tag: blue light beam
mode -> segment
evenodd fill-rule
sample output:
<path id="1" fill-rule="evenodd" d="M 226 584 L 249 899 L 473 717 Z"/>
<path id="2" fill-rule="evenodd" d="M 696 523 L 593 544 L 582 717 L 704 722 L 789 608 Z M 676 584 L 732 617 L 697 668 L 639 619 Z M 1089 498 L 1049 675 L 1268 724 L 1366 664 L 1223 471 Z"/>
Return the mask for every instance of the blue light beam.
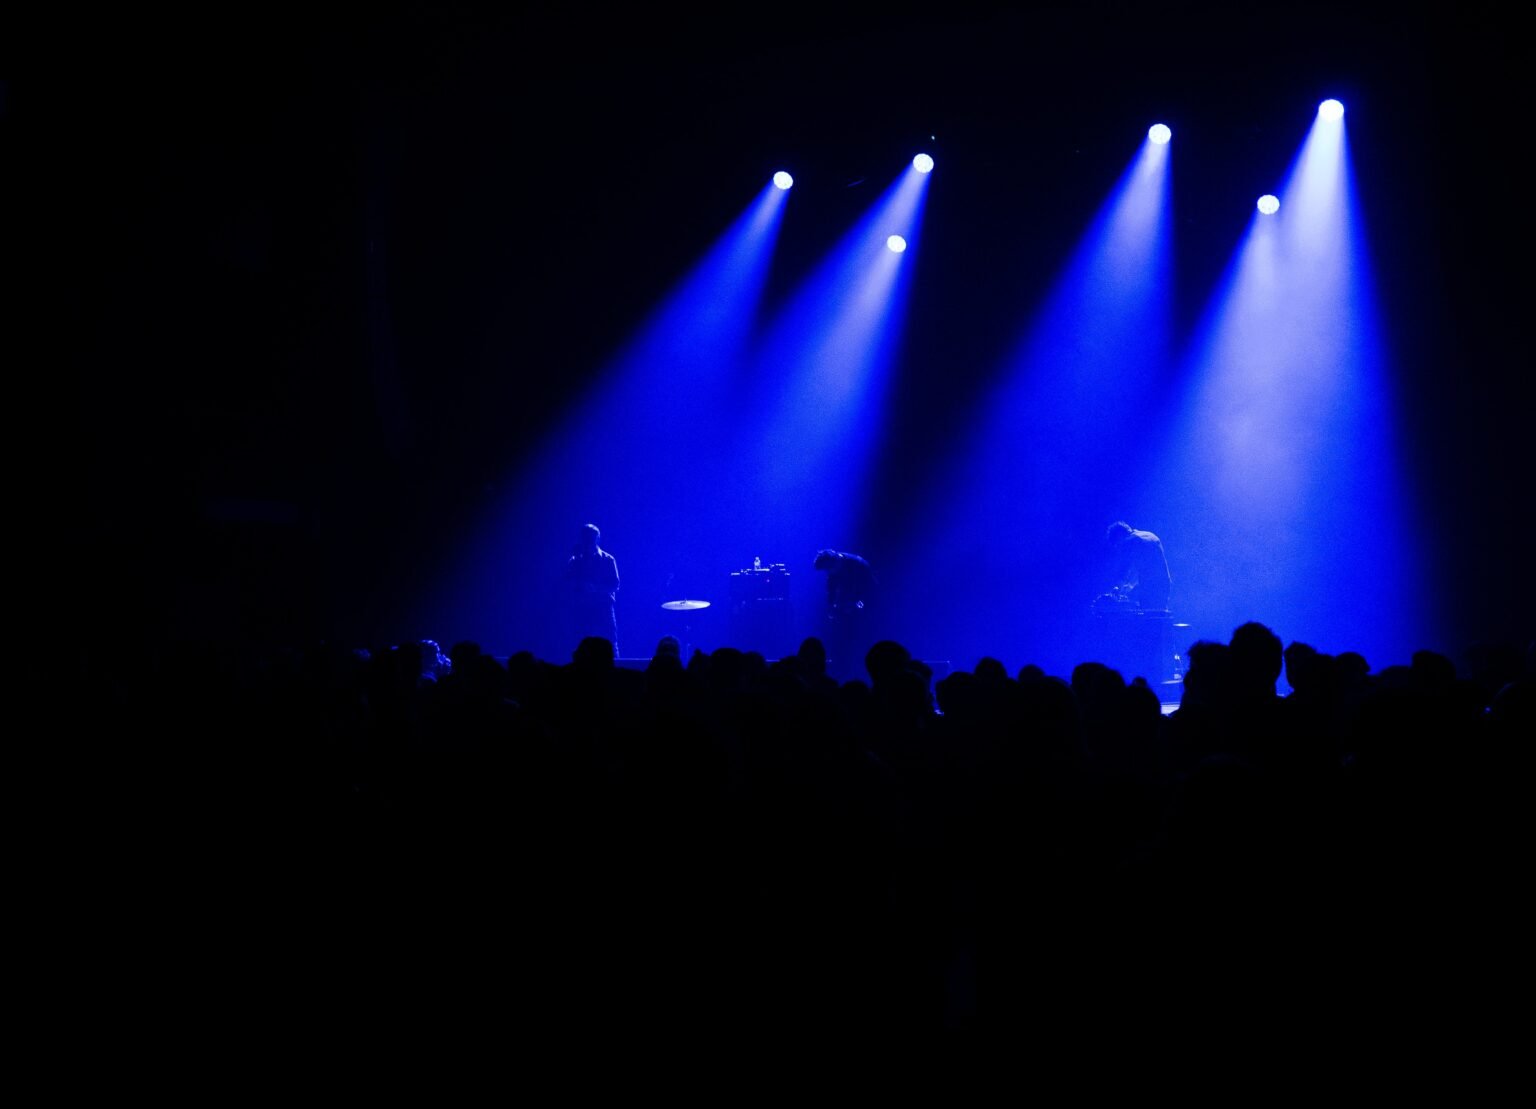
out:
<path id="1" fill-rule="evenodd" d="M 1149 491 L 1175 571 L 1175 601 L 1200 637 L 1226 639 L 1238 624 L 1254 618 L 1269 624 L 1284 638 L 1306 641 L 1325 651 L 1358 650 L 1386 661 L 1403 660 L 1436 633 L 1417 586 L 1419 572 L 1400 475 L 1388 352 L 1379 323 L 1367 252 L 1349 170 L 1343 120 L 1319 113 L 1286 180 L 1278 215 L 1254 215 L 1224 285 L 1212 302 L 1186 363 L 1192 386 L 1185 410 L 1175 423 L 1165 469 Z"/>
<path id="2" fill-rule="evenodd" d="M 968 657 L 988 653 L 1065 669 L 1082 659 L 1080 638 L 1095 588 L 1091 558 L 1106 524 L 1124 514 L 1124 493 L 1138 460 L 1149 396 L 1162 384 L 1168 359 L 1171 302 L 1170 147 L 1148 135 L 1099 210 L 1014 351 L 1004 359 L 989 390 L 947 464 L 935 467 L 930 487 L 920 495 L 912 533 L 903 541 L 900 562 L 913 568 L 913 581 L 892 591 L 916 600 L 904 623 L 931 632 L 937 649 Z M 950 583 L 954 595 L 936 594 L 935 583 Z"/>
<path id="3" fill-rule="evenodd" d="M 558 576 L 577 526 L 590 520 L 603 528 L 603 542 L 621 556 L 620 633 L 622 649 L 654 647 L 654 629 L 642 619 L 662 598 L 663 582 L 678 578 L 675 551 L 691 549 L 701 524 L 696 506 L 716 497 L 706 478 L 715 472 L 722 447 L 718 413 L 732 368 L 744 363 L 788 193 L 771 181 L 657 308 L 631 341 L 596 375 L 585 399 L 554 420 L 540 443 L 526 452 L 474 531 L 463 540 L 458 564 L 444 567 L 424 623 L 453 638 L 472 638 L 491 650 L 531 649 L 558 661 L 568 658 L 573 644 L 564 641 Z M 543 367 L 522 367 L 513 362 L 508 372 L 540 375 Z M 541 383 L 530 394 L 536 398 L 548 389 Z"/>
<path id="4" fill-rule="evenodd" d="M 749 543 L 788 552 L 786 558 L 809 557 L 817 548 L 852 543 L 845 531 L 866 478 L 869 462 L 884 430 L 885 400 L 902 331 L 912 269 L 919 251 L 918 230 L 930 175 L 910 165 L 797 289 L 766 332 L 755 359 L 756 370 L 742 395 L 742 407 L 760 412 L 753 429 L 743 436 L 742 462 L 749 495 L 739 500 L 736 530 Z M 907 244 L 902 252 L 893 251 L 888 242 L 898 236 Z"/>

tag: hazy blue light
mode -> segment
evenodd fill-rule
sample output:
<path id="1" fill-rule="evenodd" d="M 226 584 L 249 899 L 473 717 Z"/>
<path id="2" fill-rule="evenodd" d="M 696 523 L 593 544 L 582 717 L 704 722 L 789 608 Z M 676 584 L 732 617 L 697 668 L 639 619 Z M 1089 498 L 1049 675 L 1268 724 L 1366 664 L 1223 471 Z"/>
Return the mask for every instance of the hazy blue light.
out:
<path id="1" fill-rule="evenodd" d="M 1153 125 L 1148 132 L 1148 137 L 1151 142 L 1158 145 L 1162 145 L 1168 143 L 1171 138 L 1171 129 L 1163 124 L 1159 123 Z"/>
<path id="2" fill-rule="evenodd" d="M 859 519 L 868 503 L 866 487 L 877 450 L 887 432 L 886 413 L 906 318 L 906 302 L 922 250 L 917 231 L 931 177 L 908 165 L 797 286 L 758 335 L 750 368 L 734 380 L 735 408 L 722 413 L 715 430 L 730 455 L 719 467 L 719 493 L 700 511 L 710 533 L 767 562 L 784 562 L 792 566 L 792 587 L 806 590 L 795 609 L 811 617 L 801 635 L 817 634 L 825 585 L 809 568 L 809 560 L 820 547 L 860 550 Z M 906 254 L 893 254 L 887 243 L 894 232 L 907 241 Z"/>
<path id="3" fill-rule="evenodd" d="M 793 178 L 787 171 L 778 171 L 773 176 L 773 182 L 775 186 L 782 190 L 786 190 L 792 187 L 793 183 Z"/>
<path id="4" fill-rule="evenodd" d="M 1336 121 L 1342 118 L 1344 113 L 1344 105 L 1336 99 L 1326 99 L 1319 105 L 1318 114 L 1321 119 L 1327 121 Z"/>
<path id="5" fill-rule="evenodd" d="M 1060 260 L 1058 276 L 1042 302 L 1012 305 L 1020 320 L 1018 341 L 964 405 L 943 414 L 948 438 L 937 438 L 915 487 L 905 497 L 902 532 L 887 540 L 882 580 L 897 635 L 916 652 L 943 651 L 971 663 L 985 653 L 1004 660 L 1010 671 L 1029 661 L 1063 674 L 1096 651 L 1086 640 L 1090 601 L 1107 586 L 1096 579 L 1098 551 L 1107 523 L 1123 517 L 1155 529 L 1126 499 L 1156 420 L 1158 399 L 1166 392 L 1172 282 L 1171 147 L 1143 137 L 1118 180 L 1105 182 L 1105 200 L 1070 254 Z"/>
<path id="6" fill-rule="evenodd" d="M 498 654 L 526 648 L 557 662 L 571 657 L 559 577 L 577 526 L 590 521 L 602 529 L 602 543 L 619 561 L 618 629 L 622 653 L 648 652 L 668 628 L 660 602 L 685 597 L 718 598 L 706 577 L 757 552 L 738 550 L 700 507 L 729 499 L 730 416 L 742 407 L 730 388 L 751 358 L 751 339 L 789 193 L 764 181 L 756 197 L 719 237 L 697 243 L 702 256 L 634 327 L 622 345 L 598 365 L 583 365 L 575 359 L 583 344 L 573 340 L 571 360 L 558 367 L 529 367 L 515 341 L 519 307 L 511 303 L 501 362 L 514 378 L 581 372 L 589 384 L 585 395 L 567 391 L 554 405 L 533 388 L 526 395 L 544 411 L 521 426 L 544 429 L 537 438 L 508 440 L 507 471 L 460 534 L 446 535 L 441 571 L 422 584 L 437 595 L 423 598 L 420 623 L 452 641 L 472 639 Z M 707 629 L 701 624 L 694 632 L 698 644 Z M 594 307 L 594 323 L 607 309 Z"/>
<path id="7" fill-rule="evenodd" d="M 907 242 L 902 236 L 896 235 L 892 235 L 887 238 L 886 243 L 887 249 L 895 253 L 901 253 L 905 251 L 907 247 Z"/>
<path id="8" fill-rule="evenodd" d="M 1300 640 L 1328 653 L 1358 649 L 1376 667 L 1404 661 L 1436 637 L 1435 614 L 1417 562 L 1426 546 L 1402 473 L 1391 357 L 1379 320 L 1368 249 L 1357 212 L 1348 162 L 1345 121 L 1328 122 L 1316 117 L 1279 194 L 1288 216 L 1284 222 L 1255 214 L 1220 286 L 1213 293 L 1179 373 L 1184 396 L 1159 424 L 1168 446 L 1144 493 L 1152 528 L 1163 537 L 1173 575 L 1175 615 L 1191 624 L 1192 638 L 1226 639 L 1244 621 L 1261 620 L 1287 641 Z"/>
<path id="9" fill-rule="evenodd" d="M 934 159 L 925 153 L 920 153 L 914 157 L 912 164 L 915 169 L 921 173 L 928 173 L 934 168 Z"/>
<path id="10" fill-rule="evenodd" d="M 1277 197 L 1271 194 L 1265 194 L 1258 199 L 1257 204 L 1257 208 L 1260 213 L 1267 215 L 1271 215 L 1277 212 L 1280 206 L 1280 203 Z"/>

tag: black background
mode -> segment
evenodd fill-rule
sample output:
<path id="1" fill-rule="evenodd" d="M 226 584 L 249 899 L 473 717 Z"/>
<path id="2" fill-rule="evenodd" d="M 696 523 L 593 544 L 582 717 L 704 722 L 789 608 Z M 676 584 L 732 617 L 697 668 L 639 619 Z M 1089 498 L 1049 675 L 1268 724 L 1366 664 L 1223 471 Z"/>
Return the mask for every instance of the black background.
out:
<path id="1" fill-rule="evenodd" d="M 1531 634 L 1529 215 L 1524 159 L 1530 102 L 1525 41 L 1494 7 L 1444 9 L 1083 4 L 854 9 L 601 9 L 383 5 L 356 12 L 258 7 L 125 14 L 67 13 L 12 33 L 0 101 L 9 296 L 6 363 L 23 600 L 30 626 L 95 639 L 194 637 L 287 643 L 322 634 L 356 642 L 418 634 L 404 623 L 413 581 L 495 491 L 527 442 L 581 387 L 776 168 L 794 169 L 798 207 L 776 257 L 769 298 L 787 290 L 915 149 L 931 149 L 945 178 L 931 196 L 905 360 L 918 367 L 896 413 L 898 446 L 881 470 L 894 489 L 950 441 L 965 403 L 1049 283 L 1147 124 L 1159 118 L 1175 129 L 1180 322 L 1191 322 L 1245 227 L 1253 197 L 1281 181 L 1319 99 L 1338 95 L 1349 107 L 1352 151 L 1398 371 L 1426 542 L 1443 588 L 1433 602 L 1457 642 Z"/>

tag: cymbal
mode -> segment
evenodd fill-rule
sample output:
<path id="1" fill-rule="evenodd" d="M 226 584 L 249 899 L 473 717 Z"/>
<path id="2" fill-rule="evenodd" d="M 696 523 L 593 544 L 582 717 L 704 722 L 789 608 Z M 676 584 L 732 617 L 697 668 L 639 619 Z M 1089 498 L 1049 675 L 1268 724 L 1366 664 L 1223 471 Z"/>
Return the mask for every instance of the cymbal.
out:
<path id="1" fill-rule="evenodd" d="M 676 611 L 692 611 L 710 607 L 711 602 L 699 600 L 678 600 L 664 603 L 660 606 L 665 610 Z"/>

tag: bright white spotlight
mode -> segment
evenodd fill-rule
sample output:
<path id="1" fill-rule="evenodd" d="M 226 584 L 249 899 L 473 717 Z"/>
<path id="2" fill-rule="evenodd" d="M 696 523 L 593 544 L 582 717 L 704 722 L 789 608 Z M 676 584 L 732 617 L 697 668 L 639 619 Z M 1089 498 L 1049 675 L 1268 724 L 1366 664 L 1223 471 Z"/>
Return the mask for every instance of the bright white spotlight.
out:
<path id="1" fill-rule="evenodd" d="M 933 158 L 925 153 L 920 153 L 914 157 L 912 164 L 917 171 L 923 173 L 927 173 L 931 171 L 934 166 Z"/>
<path id="2" fill-rule="evenodd" d="M 907 246 L 906 240 L 902 237 L 898 235 L 892 235 L 887 238 L 886 244 L 887 248 L 891 251 L 898 254 L 904 252 Z"/>
<path id="3" fill-rule="evenodd" d="M 1160 123 L 1152 126 L 1148 132 L 1148 138 L 1151 143 L 1158 145 L 1167 144 L 1171 138 L 1171 129 L 1165 125 Z"/>
<path id="4" fill-rule="evenodd" d="M 1343 103 L 1335 99 L 1326 99 L 1319 105 L 1318 114 L 1321 119 L 1327 121 L 1336 121 L 1342 118 L 1344 111 Z"/>
<path id="5" fill-rule="evenodd" d="M 787 172 L 783 171 L 779 171 L 774 174 L 772 179 L 775 186 L 782 190 L 788 190 L 793 184 L 793 177 Z"/>
<path id="6" fill-rule="evenodd" d="M 1257 207 L 1260 213 L 1267 215 L 1271 215 L 1278 211 L 1280 204 L 1278 198 L 1271 194 L 1265 194 L 1258 199 L 1257 203 Z"/>

